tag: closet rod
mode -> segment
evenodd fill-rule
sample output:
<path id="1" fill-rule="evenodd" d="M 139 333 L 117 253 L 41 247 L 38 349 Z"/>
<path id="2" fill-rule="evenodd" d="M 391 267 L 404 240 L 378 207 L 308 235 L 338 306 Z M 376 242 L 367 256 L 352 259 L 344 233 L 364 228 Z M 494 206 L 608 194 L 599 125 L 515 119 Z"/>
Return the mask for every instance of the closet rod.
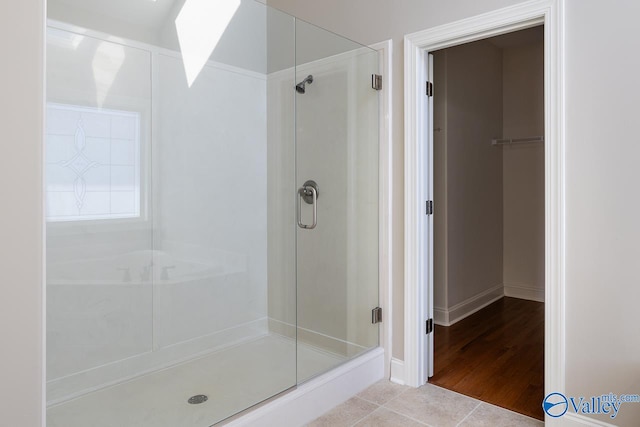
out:
<path id="1" fill-rule="evenodd" d="M 544 136 L 536 136 L 532 137 L 519 138 L 505 139 L 492 139 L 492 145 L 497 145 L 518 144 L 527 143 L 540 142 L 544 142 Z"/>

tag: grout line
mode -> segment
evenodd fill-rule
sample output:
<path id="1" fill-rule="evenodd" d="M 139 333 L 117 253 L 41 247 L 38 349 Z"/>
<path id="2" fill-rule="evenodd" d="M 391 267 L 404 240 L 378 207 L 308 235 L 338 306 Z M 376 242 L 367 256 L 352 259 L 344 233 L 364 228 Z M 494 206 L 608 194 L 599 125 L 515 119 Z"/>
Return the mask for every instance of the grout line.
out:
<path id="1" fill-rule="evenodd" d="M 400 393 L 387 401 L 387 402 L 378 406 L 396 414 L 412 420 L 422 425 L 429 427 L 434 427 L 429 424 L 414 418 L 406 414 L 402 413 L 387 406 L 386 405 L 398 399 L 413 388 L 408 387 L 400 392 Z"/>
<path id="2" fill-rule="evenodd" d="M 366 402 L 373 404 L 379 407 L 382 406 L 381 404 L 371 401 L 358 395 L 357 395 L 353 397 L 355 397 Z"/>
<path id="3" fill-rule="evenodd" d="M 385 407 L 384 408 L 384 409 L 411 420 L 416 422 L 422 425 L 424 425 L 428 427 L 435 427 L 422 421 L 405 414 L 397 411 L 397 410 L 392 409 Z"/>
<path id="4" fill-rule="evenodd" d="M 352 424 L 348 427 L 355 427 L 358 423 L 366 418 L 370 415 L 372 414 L 379 409 L 380 409 L 380 406 L 377 407 L 377 408 L 370 412 L 366 415 L 363 417 L 359 418 Z"/>
<path id="5" fill-rule="evenodd" d="M 353 427 L 366 418 L 372 414 L 379 409 L 380 409 L 380 406 L 378 404 L 377 407 L 362 417 L 358 419 L 353 423 L 349 426 L 352 427 Z M 374 402 L 369 402 L 364 399 L 357 397 L 359 396 L 355 396 L 353 397 L 364 401 L 365 401 L 369 403 L 373 403 Z"/>
<path id="6" fill-rule="evenodd" d="M 410 390 L 412 389 L 410 388 L 407 389 L 402 391 L 396 396 L 388 400 L 388 401 L 381 405 L 388 409 L 389 409 L 386 405 L 391 402 L 394 401 L 399 398 L 404 394 Z"/>
<path id="7" fill-rule="evenodd" d="M 374 404 L 381 407 L 392 400 L 393 400 L 400 396 L 400 395 L 405 392 L 403 391 L 401 392 L 387 400 L 386 402 L 382 403 L 378 403 L 367 399 L 359 395 L 359 394 L 354 397 L 356 397 L 367 402 Z M 362 391 L 364 392 L 366 389 Z"/>
<path id="8" fill-rule="evenodd" d="M 482 402 L 479 402 L 474 409 L 469 412 L 460 422 L 456 424 L 456 427 L 461 425 L 466 419 L 470 417 L 472 413 L 476 411 L 482 404 Z"/>

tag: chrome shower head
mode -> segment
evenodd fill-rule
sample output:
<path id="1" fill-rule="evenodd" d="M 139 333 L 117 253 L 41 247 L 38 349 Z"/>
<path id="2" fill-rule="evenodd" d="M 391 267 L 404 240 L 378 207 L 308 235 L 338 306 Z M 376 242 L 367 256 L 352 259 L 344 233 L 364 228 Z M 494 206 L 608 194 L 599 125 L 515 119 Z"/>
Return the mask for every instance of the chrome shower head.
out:
<path id="1" fill-rule="evenodd" d="M 305 86 L 308 82 L 309 84 L 313 83 L 313 77 L 312 75 L 308 75 L 305 79 L 296 85 L 296 91 L 301 94 L 304 94 L 306 90 Z"/>

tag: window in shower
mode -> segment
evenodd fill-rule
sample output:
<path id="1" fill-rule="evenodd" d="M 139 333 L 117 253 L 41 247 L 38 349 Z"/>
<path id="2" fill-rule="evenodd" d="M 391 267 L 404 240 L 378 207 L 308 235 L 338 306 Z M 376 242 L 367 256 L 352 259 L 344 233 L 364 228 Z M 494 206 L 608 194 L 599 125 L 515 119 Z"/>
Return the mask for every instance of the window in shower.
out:
<path id="1" fill-rule="evenodd" d="M 48 103 L 47 108 L 46 150 L 47 154 L 47 184 L 46 189 L 48 221 L 73 221 L 106 219 L 139 218 L 141 213 L 140 168 L 140 114 L 136 112 L 104 109 L 64 104 Z"/>

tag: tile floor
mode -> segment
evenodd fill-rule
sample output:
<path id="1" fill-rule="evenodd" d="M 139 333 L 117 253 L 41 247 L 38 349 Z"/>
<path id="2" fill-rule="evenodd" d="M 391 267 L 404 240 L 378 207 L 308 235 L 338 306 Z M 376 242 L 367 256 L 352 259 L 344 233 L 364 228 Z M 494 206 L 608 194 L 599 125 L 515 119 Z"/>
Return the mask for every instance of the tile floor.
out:
<path id="1" fill-rule="evenodd" d="M 543 422 L 480 401 L 430 384 L 415 388 L 394 384 L 386 380 L 382 380 L 310 423 L 307 427 L 348 427 L 352 426 L 367 427 L 381 426 L 388 427 L 417 427 L 422 426 L 443 427 L 454 426 L 485 427 L 544 426 Z"/>

